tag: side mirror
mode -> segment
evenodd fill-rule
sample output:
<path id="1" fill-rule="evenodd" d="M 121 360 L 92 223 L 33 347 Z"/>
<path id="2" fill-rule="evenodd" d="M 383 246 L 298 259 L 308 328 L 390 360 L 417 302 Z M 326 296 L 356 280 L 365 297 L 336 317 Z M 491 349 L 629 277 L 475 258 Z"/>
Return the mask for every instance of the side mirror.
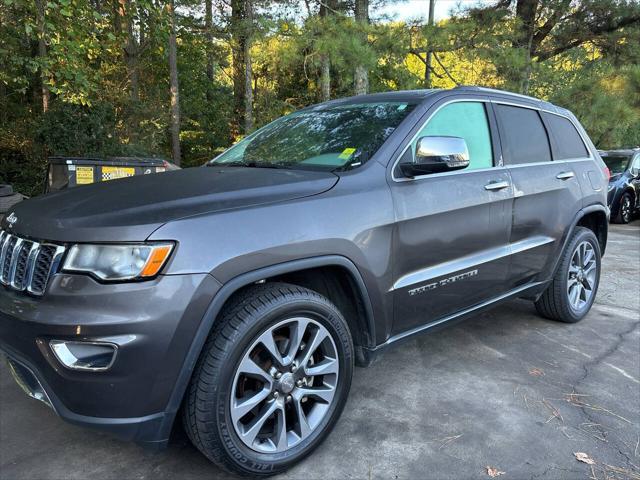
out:
<path id="1" fill-rule="evenodd" d="M 467 146 L 465 140 L 459 137 L 437 136 L 426 136 L 418 139 L 416 146 L 415 156 L 399 163 L 399 167 L 404 175 L 411 178 L 420 175 L 461 169 L 466 168 L 469 164 L 469 155 Z"/>

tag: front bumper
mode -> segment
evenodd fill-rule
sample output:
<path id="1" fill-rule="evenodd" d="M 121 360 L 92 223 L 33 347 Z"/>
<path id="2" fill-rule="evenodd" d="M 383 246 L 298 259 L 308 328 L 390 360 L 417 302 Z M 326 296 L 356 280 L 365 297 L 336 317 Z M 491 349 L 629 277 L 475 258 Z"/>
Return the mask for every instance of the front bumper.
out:
<path id="1" fill-rule="evenodd" d="M 57 274 L 52 278 L 45 297 L 35 298 L 0 287 L 0 349 L 23 375 L 23 387 L 30 388 L 67 421 L 107 431 L 121 438 L 142 443 L 162 443 L 167 442 L 175 412 L 168 410 L 169 401 L 193 338 L 209 304 L 220 284 L 208 274 L 162 276 L 147 282 L 113 284 L 101 284 L 85 275 Z M 50 339 L 65 340 L 112 342 L 118 345 L 118 355 L 110 370 L 99 372 L 72 371 L 64 367 L 50 350 Z"/>

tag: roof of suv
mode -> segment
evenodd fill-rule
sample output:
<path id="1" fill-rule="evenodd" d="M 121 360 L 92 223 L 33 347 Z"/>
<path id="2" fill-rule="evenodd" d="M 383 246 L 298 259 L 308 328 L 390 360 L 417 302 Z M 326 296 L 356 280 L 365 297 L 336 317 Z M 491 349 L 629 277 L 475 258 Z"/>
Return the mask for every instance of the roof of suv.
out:
<path id="1" fill-rule="evenodd" d="M 501 90 L 477 86 L 458 86 L 451 89 L 426 89 L 394 91 L 374 93 L 337 99 L 308 107 L 311 109 L 319 109 L 339 105 L 345 105 L 353 103 L 382 102 L 387 101 L 420 103 L 427 97 L 436 93 L 446 91 L 464 93 L 474 93 L 507 97 L 511 98 L 515 101 L 522 101 L 544 110 L 565 114 L 569 114 L 569 111 L 545 101 L 529 96 Z"/>

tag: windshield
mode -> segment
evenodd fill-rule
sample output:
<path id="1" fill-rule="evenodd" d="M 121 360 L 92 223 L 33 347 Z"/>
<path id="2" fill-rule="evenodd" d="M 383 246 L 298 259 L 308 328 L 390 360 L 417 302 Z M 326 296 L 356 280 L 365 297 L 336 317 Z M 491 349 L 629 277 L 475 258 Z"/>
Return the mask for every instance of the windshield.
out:
<path id="1" fill-rule="evenodd" d="M 415 104 L 404 102 L 384 102 L 344 105 L 318 110 L 301 111 L 276 120 L 244 139 L 215 159 L 209 162 L 209 166 L 239 166 L 273 168 L 301 168 L 317 170 L 344 170 L 357 167 L 369 160 L 407 115 L 415 108 Z"/>
<path id="2" fill-rule="evenodd" d="M 625 155 L 605 155 L 607 156 L 602 156 L 602 158 L 612 174 L 616 174 L 623 173 L 626 169 L 630 160 L 631 156 Z"/>

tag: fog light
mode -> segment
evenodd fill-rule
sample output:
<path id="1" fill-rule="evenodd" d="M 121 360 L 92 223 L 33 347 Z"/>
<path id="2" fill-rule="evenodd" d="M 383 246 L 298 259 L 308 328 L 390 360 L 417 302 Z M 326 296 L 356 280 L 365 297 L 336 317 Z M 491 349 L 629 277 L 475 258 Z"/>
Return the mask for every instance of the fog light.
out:
<path id="1" fill-rule="evenodd" d="M 104 371 L 109 369 L 115 361 L 117 351 L 117 347 L 115 344 L 100 342 L 85 342 L 71 341 L 51 340 L 49 343 L 52 350 L 59 362 L 66 367 L 73 370 L 88 371 Z"/>

